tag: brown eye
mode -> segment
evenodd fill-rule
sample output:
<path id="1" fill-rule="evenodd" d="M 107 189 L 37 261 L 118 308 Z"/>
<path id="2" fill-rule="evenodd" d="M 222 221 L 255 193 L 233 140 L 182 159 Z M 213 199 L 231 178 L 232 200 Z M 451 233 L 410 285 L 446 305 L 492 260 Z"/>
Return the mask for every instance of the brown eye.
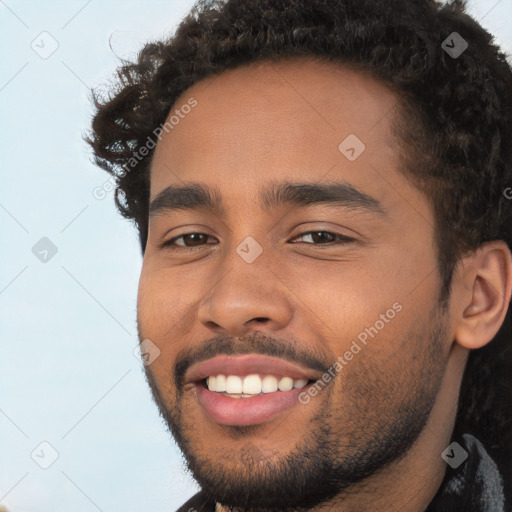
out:
<path id="1" fill-rule="evenodd" d="M 165 242 L 160 246 L 163 248 L 169 248 L 176 249 L 174 248 L 192 249 L 199 246 L 204 245 L 210 236 L 206 234 L 202 233 L 187 233 L 173 238 Z M 177 241 L 182 239 L 184 243 L 176 243 Z"/>
<path id="2" fill-rule="evenodd" d="M 339 245 L 347 244 L 354 241 L 354 239 L 343 235 L 331 232 L 325 231 L 311 231 L 302 234 L 295 238 L 295 239 L 304 237 L 309 236 L 314 243 L 304 242 L 310 245 L 324 245 L 332 243 Z M 340 241 L 337 243 L 335 242 L 334 238 L 338 238 Z"/>

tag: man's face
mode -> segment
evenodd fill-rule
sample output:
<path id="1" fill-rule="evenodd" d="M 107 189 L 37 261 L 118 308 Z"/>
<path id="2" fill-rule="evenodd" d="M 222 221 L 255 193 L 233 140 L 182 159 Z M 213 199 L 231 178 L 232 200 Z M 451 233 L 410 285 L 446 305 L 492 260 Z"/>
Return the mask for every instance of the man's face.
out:
<path id="1" fill-rule="evenodd" d="M 157 345 L 161 354 L 145 369 L 153 394 L 197 481 L 222 503 L 244 507 L 277 508 L 317 504 L 371 475 L 406 452 L 417 439 L 436 400 L 449 351 L 448 333 L 437 302 L 440 283 L 437 268 L 433 213 L 424 196 L 399 173 L 400 156 L 390 127 L 395 114 L 396 96 L 370 78 L 331 64 L 296 59 L 285 62 L 238 68 L 197 84 L 181 95 L 172 113 L 193 97 L 198 104 L 158 142 L 151 169 L 151 200 L 173 188 L 199 184 L 210 189 L 221 203 L 216 210 L 205 207 L 172 209 L 172 197 L 161 197 L 152 210 L 138 296 L 139 337 Z M 329 196 L 340 200 L 317 202 L 318 195 L 303 188 L 294 193 L 271 194 L 283 185 L 343 185 Z M 240 384 L 246 392 L 240 398 Z"/>

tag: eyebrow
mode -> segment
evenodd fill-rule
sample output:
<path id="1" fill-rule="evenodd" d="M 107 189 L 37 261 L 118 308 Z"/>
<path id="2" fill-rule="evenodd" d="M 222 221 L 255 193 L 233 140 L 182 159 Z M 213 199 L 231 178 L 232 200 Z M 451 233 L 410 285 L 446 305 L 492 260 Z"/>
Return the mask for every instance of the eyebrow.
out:
<path id="1" fill-rule="evenodd" d="M 285 205 L 297 207 L 305 207 L 315 205 L 328 205 L 347 208 L 353 210 L 386 216 L 386 213 L 381 203 L 373 197 L 359 190 L 351 184 L 344 182 L 320 183 L 301 183 L 279 182 L 264 186 L 260 191 L 259 197 L 261 209 L 267 212 L 280 206 Z M 160 192 L 151 202 L 149 208 L 149 217 L 178 210 L 189 211 L 204 209 L 224 216 L 225 210 L 222 200 L 222 196 L 217 188 L 200 183 L 191 182 L 181 186 L 171 185 Z"/>

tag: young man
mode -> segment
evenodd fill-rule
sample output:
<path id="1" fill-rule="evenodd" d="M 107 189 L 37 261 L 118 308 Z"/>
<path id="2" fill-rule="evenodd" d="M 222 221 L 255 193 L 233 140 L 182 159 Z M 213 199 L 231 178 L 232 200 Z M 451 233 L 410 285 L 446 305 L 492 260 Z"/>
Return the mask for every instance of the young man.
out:
<path id="1" fill-rule="evenodd" d="M 510 353 L 510 302 L 512 286 L 512 71 L 488 33 L 466 14 L 462 1 L 443 6 L 431 0 L 230 0 L 199 3 L 170 40 L 146 45 L 135 63 L 120 68 L 120 87 L 106 100 L 98 100 L 90 141 L 98 164 L 117 178 L 116 202 L 123 215 L 137 222 L 144 257 L 138 297 L 138 322 L 147 378 L 155 400 L 202 490 L 179 510 L 450 511 L 505 511 L 510 454 Z"/>

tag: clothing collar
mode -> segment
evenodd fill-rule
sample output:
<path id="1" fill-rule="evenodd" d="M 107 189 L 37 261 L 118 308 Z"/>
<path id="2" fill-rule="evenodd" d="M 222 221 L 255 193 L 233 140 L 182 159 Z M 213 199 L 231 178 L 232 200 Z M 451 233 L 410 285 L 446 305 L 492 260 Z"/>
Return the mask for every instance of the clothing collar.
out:
<path id="1" fill-rule="evenodd" d="M 455 511 L 460 512 L 505 512 L 505 502 L 503 480 L 496 464 L 489 455 L 480 441 L 470 434 L 464 434 L 460 445 L 467 454 L 467 458 L 461 465 L 454 468 L 449 467 L 443 483 L 429 506 L 425 512 Z"/>

